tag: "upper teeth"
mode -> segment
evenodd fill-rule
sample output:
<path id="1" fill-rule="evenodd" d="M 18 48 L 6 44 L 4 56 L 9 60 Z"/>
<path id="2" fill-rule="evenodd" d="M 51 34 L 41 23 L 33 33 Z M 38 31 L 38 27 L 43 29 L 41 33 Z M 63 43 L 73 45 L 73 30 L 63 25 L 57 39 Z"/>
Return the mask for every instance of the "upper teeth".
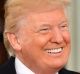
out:
<path id="1" fill-rule="evenodd" d="M 61 52 L 63 48 L 52 48 L 54 49 L 49 49 L 45 51 L 48 53 L 55 53 L 53 54 L 60 53 Z"/>

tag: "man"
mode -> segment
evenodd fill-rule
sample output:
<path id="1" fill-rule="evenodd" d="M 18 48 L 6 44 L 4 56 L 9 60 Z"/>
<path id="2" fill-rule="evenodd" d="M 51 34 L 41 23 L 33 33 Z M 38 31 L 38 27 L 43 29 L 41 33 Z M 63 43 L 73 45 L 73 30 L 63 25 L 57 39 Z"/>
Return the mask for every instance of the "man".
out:
<path id="1" fill-rule="evenodd" d="M 60 0 L 7 0 L 5 7 L 5 21 L 4 38 L 5 44 L 7 49 L 9 49 L 10 53 L 13 53 L 14 57 L 11 57 L 9 61 L 3 66 L 0 69 L 0 74 L 78 74 L 78 73 L 70 71 L 68 71 L 64 69 L 62 69 L 65 65 L 67 62 L 69 56 L 70 50 L 70 36 L 68 28 L 68 21 L 65 12 L 65 4 L 68 4 L 64 1 Z"/>

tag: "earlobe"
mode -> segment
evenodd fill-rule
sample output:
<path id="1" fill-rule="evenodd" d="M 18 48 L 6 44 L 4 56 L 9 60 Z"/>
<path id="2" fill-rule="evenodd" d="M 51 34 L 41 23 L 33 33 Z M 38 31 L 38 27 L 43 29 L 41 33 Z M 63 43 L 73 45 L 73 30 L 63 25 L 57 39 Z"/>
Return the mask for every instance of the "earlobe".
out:
<path id="1" fill-rule="evenodd" d="M 15 34 L 11 33 L 7 33 L 7 37 L 9 42 L 14 50 L 17 51 L 21 50 L 21 47 Z"/>

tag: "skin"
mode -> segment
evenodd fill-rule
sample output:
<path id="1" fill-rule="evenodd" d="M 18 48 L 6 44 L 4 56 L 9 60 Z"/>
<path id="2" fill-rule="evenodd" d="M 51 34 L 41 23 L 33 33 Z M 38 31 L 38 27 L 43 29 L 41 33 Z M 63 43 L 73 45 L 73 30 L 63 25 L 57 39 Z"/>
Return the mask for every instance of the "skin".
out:
<path id="1" fill-rule="evenodd" d="M 70 34 L 68 28 L 68 24 L 67 19 L 64 12 L 64 8 L 56 8 L 58 9 L 47 11 L 48 12 L 44 12 L 36 13 L 38 12 L 30 13 L 28 14 L 26 18 L 26 16 L 17 23 L 19 25 L 18 28 L 18 32 L 14 35 L 8 34 L 8 38 L 12 46 L 13 47 L 17 57 L 28 67 L 34 72 L 37 74 L 54 74 L 62 68 L 67 62 L 70 51 Z M 56 51 L 58 52 L 52 52 L 51 49 L 56 50 L 58 50 L 61 52 Z M 60 50 L 58 49 L 62 49 Z"/>

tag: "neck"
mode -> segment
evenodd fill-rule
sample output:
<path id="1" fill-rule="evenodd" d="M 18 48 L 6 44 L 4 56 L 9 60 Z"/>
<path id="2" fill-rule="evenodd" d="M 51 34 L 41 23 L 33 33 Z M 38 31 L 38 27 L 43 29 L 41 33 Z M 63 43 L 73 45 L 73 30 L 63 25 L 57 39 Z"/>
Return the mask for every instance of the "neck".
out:
<path id="1" fill-rule="evenodd" d="M 32 70 L 36 73 L 34 74 L 58 74 L 56 73 L 60 70 L 55 70 L 52 68 L 53 69 L 47 68 L 38 68 L 37 66 L 37 69 L 33 68 L 35 70 Z"/>

